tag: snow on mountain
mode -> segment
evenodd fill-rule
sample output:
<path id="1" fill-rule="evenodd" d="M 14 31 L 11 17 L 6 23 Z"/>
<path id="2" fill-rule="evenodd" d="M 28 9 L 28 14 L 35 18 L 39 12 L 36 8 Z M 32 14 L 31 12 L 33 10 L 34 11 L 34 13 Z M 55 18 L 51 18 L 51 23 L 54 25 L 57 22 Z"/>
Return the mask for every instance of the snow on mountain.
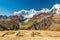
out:
<path id="1" fill-rule="evenodd" d="M 59 13 L 60 11 L 60 4 L 56 4 L 50 9 L 53 10 L 55 11 L 53 12 Z"/>
<path id="2" fill-rule="evenodd" d="M 25 18 L 31 18 L 38 12 L 33 9 L 30 10 L 21 10 L 17 12 L 14 12 L 14 15 L 19 15 L 17 16 L 21 15 Z"/>
<path id="3" fill-rule="evenodd" d="M 55 4 L 55 5 L 53 5 L 53 7 L 50 10 L 46 8 L 43 8 L 42 10 L 39 11 L 36 11 L 37 10 L 31 9 L 31 10 L 25 10 L 24 9 L 17 12 L 14 12 L 14 15 L 18 15 L 19 17 L 20 15 L 23 16 L 25 18 L 29 19 L 32 18 L 34 15 L 38 15 L 39 13 L 49 13 L 49 14 L 51 13 L 52 15 L 53 13 L 59 13 L 60 12 L 60 4 Z M 49 12 L 51 12 L 49 13 Z"/>
<path id="4" fill-rule="evenodd" d="M 50 10 L 46 8 L 44 8 L 40 11 L 46 13 L 47 13 L 51 11 L 53 12 L 54 13 L 60 13 L 60 4 L 57 4 L 53 5 L 53 6 Z M 54 11 L 52 11 L 52 10 L 53 10 Z"/>
<path id="5" fill-rule="evenodd" d="M 41 11 L 41 12 L 45 12 L 46 13 L 50 11 L 49 9 L 45 8 L 44 7 Z"/>
<path id="6" fill-rule="evenodd" d="M 19 12 L 14 12 L 14 15 L 25 14 L 29 11 L 27 10 L 21 9 L 23 10 L 17 11 Z"/>

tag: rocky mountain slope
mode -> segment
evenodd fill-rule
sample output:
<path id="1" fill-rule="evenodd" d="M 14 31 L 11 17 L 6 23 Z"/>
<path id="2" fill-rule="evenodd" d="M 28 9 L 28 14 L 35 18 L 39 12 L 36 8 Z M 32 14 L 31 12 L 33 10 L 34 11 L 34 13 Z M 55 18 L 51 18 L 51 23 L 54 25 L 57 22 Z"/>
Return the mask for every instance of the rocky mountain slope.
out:
<path id="1" fill-rule="evenodd" d="M 0 15 L 0 30 L 57 30 L 55 31 L 60 30 L 60 5 L 59 4 L 55 4 L 50 10 L 46 8 L 41 9 L 43 10 L 37 11 L 33 9 L 29 10 L 23 10 L 16 12 L 15 11 L 13 16 L 6 16 Z"/>

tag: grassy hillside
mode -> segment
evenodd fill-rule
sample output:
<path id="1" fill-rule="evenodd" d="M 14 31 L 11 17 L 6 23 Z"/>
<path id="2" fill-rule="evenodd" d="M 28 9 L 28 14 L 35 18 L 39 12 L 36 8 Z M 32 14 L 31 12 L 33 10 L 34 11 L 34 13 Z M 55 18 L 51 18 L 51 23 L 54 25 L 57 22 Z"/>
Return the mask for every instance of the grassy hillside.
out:
<path id="1" fill-rule="evenodd" d="M 36 17 L 30 18 L 32 19 L 27 22 L 29 23 L 24 24 L 20 23 L 22 22 L 17 19 L 8 19 L 10 20 L 4 19 L 0 19 L 0 30 L 51 30 L 60 31 L 60 14 L 56 14 L 52 16 L 48 15 L 49 16 L 42 15 L 44 16 L 41 15 L 40 17 L 40 15 Z M 42 16 L 42 17 L 41 18 L 41 16 Z"/>

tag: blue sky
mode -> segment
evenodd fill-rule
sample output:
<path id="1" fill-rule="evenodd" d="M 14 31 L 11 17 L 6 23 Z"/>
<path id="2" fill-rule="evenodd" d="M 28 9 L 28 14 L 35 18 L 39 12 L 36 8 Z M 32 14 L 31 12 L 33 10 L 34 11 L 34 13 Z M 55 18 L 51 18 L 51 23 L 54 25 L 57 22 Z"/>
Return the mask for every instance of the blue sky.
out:
<path id="1" fill-rule="evenodd" d="M 15 11 L 18 11 L 22 9 L 24 9 L 29 10 L 34 8 L 36 10 L 41 10 L 42 8 L 46 8 L 50 9 L 53 5 L 57 3 L 60 4 L 60 0 L 0 0 L 0 15 L 9 15 L 7 16 L 12 15 L 13 15 L 14 10 Z"/>

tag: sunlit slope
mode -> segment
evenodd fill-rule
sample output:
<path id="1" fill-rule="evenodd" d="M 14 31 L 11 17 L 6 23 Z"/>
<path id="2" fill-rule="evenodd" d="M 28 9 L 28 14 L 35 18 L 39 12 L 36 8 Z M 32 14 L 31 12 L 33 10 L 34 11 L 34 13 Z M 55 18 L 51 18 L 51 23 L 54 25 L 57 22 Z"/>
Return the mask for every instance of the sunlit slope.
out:
<path id="1" fill-rule="evenodd" d="M 55 30 L 60 31 L 60 14 L 55 14 L 52 18 L 52 23 L 50 27 L 49 26 L 48 30 Z"/>
<path id="2" fill-rule="evenodd" d="M 39 18 L 34 19 L 32 18 L 27 24 L 23 25 L 20 23 L 18 24 L 20 24 L 20 28 L 27 28 L 27 29 L 32 27 L 34 24 L 38 23 L 38 24 L 44 20 L 45 19 L 50 17 L 48 16 L 46 16 L 42 18 L 37 17 Z"/>
<path id="3" fill-rule="evenodd" d="M 60 14 L 48 15 L 47 16 L 43 14 L 44 15 L 35 16 L 28 21 L 28 23 L 24 24 L 20 23 L 22 22 L 17 19 L 9 19 L 11 20 L 5 19 L 0 19 L 0 30 L 53 30 L 60 31 Z M 42 16 L 42 17 L 41 18 L 41 16 Z"/>
<path id="4" fill-rule="evenodd" d="M 38 18 L 36 19 L 31 19 L 27 24 L 23 25 L 20 23 L 18 24 L 20 24 L 20 28 L 28 28 L 35 24 L 36 23 L 38 23 L 42 21 L 44 19 L 42 18 L 43 19 Z"/>
<path id="5" fill-rule="evenodd" d="M 22 28 L 23 28 L 35 30 L 53 30 L 60 31 L 60 14 L 56 14 L 52 16 L 45 16 L 41 18 L 39 17 L 35 19 L 32 18 L 27 24 L 23 25 L 21 23 L 19 24 L 21 29 Z"/>
<path id="6" fill-rule="evenodd" d="M 4 19 L 5 20 L 0 19 L 0 30 L 15 30 L 19 28 L 19 22 L 16 20 L 12 20 L 12 19 L 8 21 Z"/>

